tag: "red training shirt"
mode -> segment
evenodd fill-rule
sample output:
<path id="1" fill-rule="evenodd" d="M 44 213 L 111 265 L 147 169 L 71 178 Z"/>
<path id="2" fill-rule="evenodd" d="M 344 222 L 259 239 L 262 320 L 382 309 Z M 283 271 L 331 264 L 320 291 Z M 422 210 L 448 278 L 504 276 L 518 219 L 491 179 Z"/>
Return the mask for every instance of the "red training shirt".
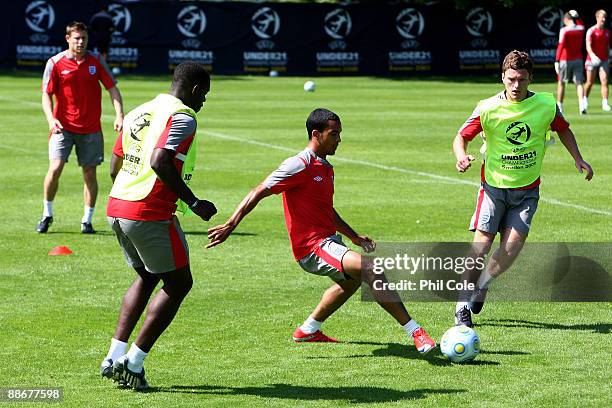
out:
<path id="1" fill-rule="evenodd" d="M 274 172 L 269 175 L 263 183 L 265 187 L 275 194 L 282 193 L 286 225 L 295 259 L 299 260 L 312 253 L 318 244 L 323 240 L 336 233 L 335 213 L 333 206 L 334 182 L 334 173 L 332 165 L 326 160 L 319 157 L 310 149 L 306 149 L 297 155 L 286 159 Z"/>
<path id="2" fill-rule="evenodd" d="M 555 61 L 564 61 L 581 60 L 583 59 L 582 48 L 584 33 L 584 26 L 581 25 L 564 26 L 560 31 L 559 42 L 557 47 Z"/>
<path id="3" fill-rule="evenodd" d="M 610 30 L 606 28 L 600 29 L 595 25 L 587 29 L 586 36 L 588 42 L 590 39 L 592 50 L 599 59 L 605 62 L 609 60 L 610 38 Z M 587 53 L 586 61 L 591 61 L 590 53 Z"/>
<path id="4" fill-rule="evenodd" d="M 59 120 L 65 130 L 73 133 L 82 134 L 94 133 L 101 131 L 100 117 L 101 113 L 101 88 L 99 82 L 101 82 L 107 90 L 114 87 L 116 83 L 107 65 L 99 55 L 87 51 L 83 59 L 79 61 L 66 50 L 50 58 L 47 62 L 43 76 L 42 87 L 42 92 L 55 95 L 54 117 Z"/>

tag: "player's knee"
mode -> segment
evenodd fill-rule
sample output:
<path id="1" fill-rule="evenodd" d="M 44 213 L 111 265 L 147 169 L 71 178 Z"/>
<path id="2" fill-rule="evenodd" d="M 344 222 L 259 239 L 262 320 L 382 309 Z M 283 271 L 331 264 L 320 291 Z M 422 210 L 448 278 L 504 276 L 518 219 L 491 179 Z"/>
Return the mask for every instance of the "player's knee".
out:
<path id="1" fill-rule="evenodd" d="M 355 268 L 351 266 L 344 266 L 344 270 L 343 273 L 352 280 L 361 282 L 361 280 L 362 274 L 361 276 L 361 271 L 359 268 Z"/>
<path id="2" fill-rule="evenodd" d="M 164 286 L 167 292 L 173 296 L 183 298 L 189 293 L 193 286 L 193 279 L 188 265 L 186 267 L 170 272 L 166 273 L 162 278 L 164 282 Z"/>
<path id="3" fill-rule="evenodd" d="M 147 271 L 144 267 L 138 267 L 134 268 L 138 274 L 144 286 L 148 288 L 153 289 L 156 287 L 160 280 L 159 276 L 151 273 Z"/>
<path id="4" fill-rule="evenodd" d="M 91 182 L 95 182 L 97 179 L 96 168 L 94 167 L 86 166 L 88 167 L 83 167 L 83 176 L 85 180 L 86 181 Z"/>
<path id="5" fill-rule="evenodd" d="M 60 177 L 63 170 L 63 163 L 51 163 L 48 172 L 48 177 L 54 180 L 56 180 Z"/>
<path id="6" fill-rule="evenodd" d="M 505 255 L 509 258 L 512 259 L 516 258 L 522 249 L 523 245 L 524 244 L 520 243 L 516 242 L 517 243 L 508 243 L 504 248 Z"/>
<path id="7" fill-rule="evenodd" d="M 193 286 L 193 279 L 191 274 L 189 274 L 183 284 L 184 295 L 187 295 L 191 290 Z"/>
<path id="8" fill-rule="evenodd" d="M 472 248 L 472 253 L 473 257 L 478 258 L 483 258 L 487 256 L 491 251 L 492 246 L 493 242 L 476 242 L 478 243 L 473 243 Z"/>

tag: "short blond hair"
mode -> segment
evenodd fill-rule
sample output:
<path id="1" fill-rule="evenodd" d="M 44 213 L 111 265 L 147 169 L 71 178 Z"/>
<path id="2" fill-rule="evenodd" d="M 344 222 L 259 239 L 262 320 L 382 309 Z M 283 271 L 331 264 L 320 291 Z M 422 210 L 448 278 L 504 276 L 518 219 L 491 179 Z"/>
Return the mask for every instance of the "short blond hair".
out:
<path id="1" fill-rule="evenodd" d="M 72 32 L 88 32 L 88 28 L 86 24 L 82 22 L 75 21 L 71 21 L 66 27 L 66 36 L 70 36 Z"/>
<path id="2" fill-rule="evenodd" d="M 605 10 L 601 9 L 599 10 L 597 10 L 595 14 L 595 17 L 597 17 L 601 14 L 605 14 L 603 15 L 607 16 L 607 12 Z"/>

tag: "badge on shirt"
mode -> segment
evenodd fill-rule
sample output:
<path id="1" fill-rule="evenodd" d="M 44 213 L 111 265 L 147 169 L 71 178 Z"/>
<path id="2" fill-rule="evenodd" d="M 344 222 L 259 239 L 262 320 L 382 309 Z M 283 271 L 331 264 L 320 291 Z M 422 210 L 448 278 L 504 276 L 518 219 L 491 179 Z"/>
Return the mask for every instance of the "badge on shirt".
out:
<path id="1" fill-rule="evenodd" d="M 94 75 L 96 72 L 96 67 L 92 65 L 88 66 L 90 75 Z"/>

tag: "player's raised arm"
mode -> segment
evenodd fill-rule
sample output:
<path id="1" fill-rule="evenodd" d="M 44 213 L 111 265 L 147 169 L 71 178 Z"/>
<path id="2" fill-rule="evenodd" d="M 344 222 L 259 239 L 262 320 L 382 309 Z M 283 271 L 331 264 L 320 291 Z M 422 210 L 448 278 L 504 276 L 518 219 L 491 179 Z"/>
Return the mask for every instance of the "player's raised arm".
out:
<path id="1" fill-rule="evenodd" d="M 262 199 L 271 195 L 272 193 L 264 184 L 260 184 L 249 192 L 238 206 L 226 223 L 213 227 L 208 230 L 208 237 L 210 242 L 205 248 L 211 248 L 225 241 L 246 215 L 255 208 Z"/>
<path id="2" fill-rule="evenodd" d="M 334 210 L 336 227 L 338 232 L 350 239 L 352 243 L 359 246 L 366 252 L 371 252 L 375 249 L 376 245 L 375 241 L 368 237 L 363 235 L 359 235 L 350 225 L 343 220 L 335 209 Z"/>
<path id="3" fill-rule="evenodd" d="M 566 128 L 566 129 L 558 132 L 559 138 L 568 151 L 571 155 L 575 161 L 575 164 L 580 173 L 583 173 L 584 169 L 586 173 L 585 179 L 589 182 L 592 178 L 594 173 L 591 167 L 582 157 L 580 152 L 574 135 L 570 128 Z"/>

